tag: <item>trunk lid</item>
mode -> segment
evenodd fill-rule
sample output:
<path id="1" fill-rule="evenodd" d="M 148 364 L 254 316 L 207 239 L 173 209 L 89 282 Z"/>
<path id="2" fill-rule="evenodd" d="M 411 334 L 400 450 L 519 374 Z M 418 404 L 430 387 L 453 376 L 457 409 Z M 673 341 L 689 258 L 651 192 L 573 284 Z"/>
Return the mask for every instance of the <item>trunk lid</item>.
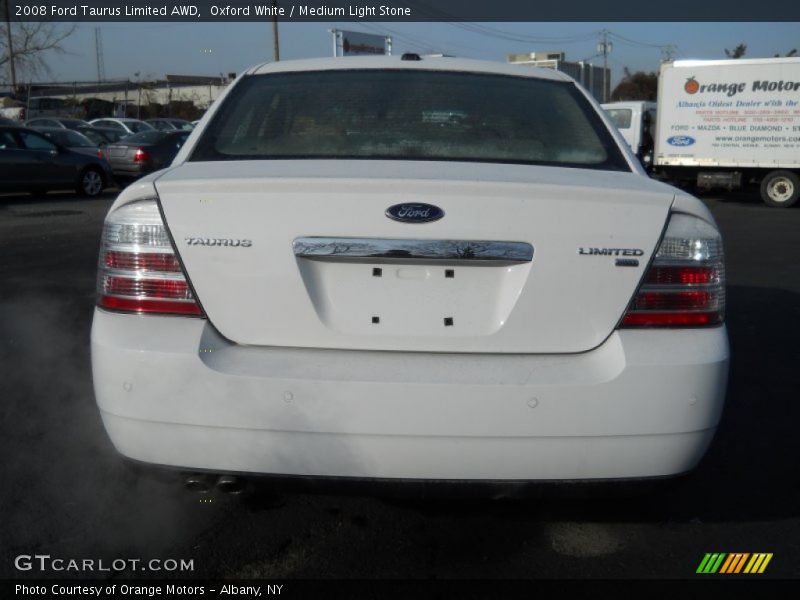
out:
<path id="1" fill-rule="evenodd" d="M 106 145 L 106 153 L 109 158 L 118 159 L 124 159 L 130 156 L 132 157 L 136 150 L 140 146 L 118 145 Z"/>
<path id="2" fill-rule="evenodd" d="M 589 350 L 603 342 L 620 320 L 660 239 L 674 196 L 673 190 L 637 174 L 548 167 L 435 162 L 274 160 L 185 163 L 155 181 L 165 216 L 192 285 L 210 321 L 227 338 L 240 344 L 382 350 L 506 353 L 571 353 Z M 441 208 L 445 216 L 431 223 L 405 223 L 386 217 L 389 206 L 420 202 Z M 619 258 L 638 260 L 638 266 L 616 266 Z"/>

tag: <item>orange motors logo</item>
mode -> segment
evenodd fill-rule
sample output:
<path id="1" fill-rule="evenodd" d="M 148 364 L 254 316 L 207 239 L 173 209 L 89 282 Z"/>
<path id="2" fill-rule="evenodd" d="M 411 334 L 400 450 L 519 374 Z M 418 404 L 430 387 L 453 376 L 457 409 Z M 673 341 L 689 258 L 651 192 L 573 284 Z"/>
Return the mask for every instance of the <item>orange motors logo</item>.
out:
<path id="1" fill-rule="evenodd" d="M 734 82 L 722 83 L 718 82 L 702 84 L 696 80 L 696 76 L 692 76 L 687 78 L 683 86 L 685 92 L 690 95 L 709 93 L 723 94 L 731 97 L 743 93 L 749 89 L 750 92 L 797 92 L 800 88 L 800 81 L 784 80 L 770 81 L 772 80 L 756 80 L 751 82 L 749 87 L 747 82 Z"/>

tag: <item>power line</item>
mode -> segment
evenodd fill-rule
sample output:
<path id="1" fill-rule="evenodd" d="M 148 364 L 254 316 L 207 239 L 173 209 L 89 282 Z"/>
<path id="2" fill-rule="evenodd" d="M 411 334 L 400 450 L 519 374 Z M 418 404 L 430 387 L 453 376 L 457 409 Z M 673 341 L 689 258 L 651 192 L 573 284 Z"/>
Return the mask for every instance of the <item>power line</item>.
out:
<path id="1" fill-rule="evenodd" d="M 507 41 L 511 41 L 520 43 L 539 44 L 563 44 L 568 45 L 588 41 L 596 36 L 598 32 L 592 32 L 576 36 L 550 37 L 545 36 L 539 37 L 529 36 L 507 32 L 470 23 L 452 22 L 447 22 L 447 24 L 473 33 Z"/>
<path id="2" fill-rule="evenodd" d="M 413 0 L 407 0 L 407 4 L 415 6 L 420 14 L 432 17 L 436 20 L 471 32 L 508 41 L 538 44 L 553 44 L 557 43 L 566 44 L 577 43 L 591 39 L 597 35 L 596 31 L 570 36 L 527 36 L 488 26 L 469 22 L 462 22 L 454 15 L 433 7 L 424 2 Z"/>
<path id="3" fill-rule="evenodd" d="M 657 44 L 638 41 L 621 35 L 614 32 L 608 31 L 608 34 L 624 43 L 626 42 L 632 45 L 644 47 L 661 48 L 668 46 L 668 44 Z"/>
<path id="4" fill-rule="evenodd" d="M 419 50 L 426 52 L 437 48 L 436 44 L 431 44 L 429 41 L 414 37 L 394 31 L 388 28 L 375 26 L 369 23 L 362 23 L 360 24 L 382 35 L 390 34 L 393 39 L 403 39 L 406 45 L 414 47 Z"/>

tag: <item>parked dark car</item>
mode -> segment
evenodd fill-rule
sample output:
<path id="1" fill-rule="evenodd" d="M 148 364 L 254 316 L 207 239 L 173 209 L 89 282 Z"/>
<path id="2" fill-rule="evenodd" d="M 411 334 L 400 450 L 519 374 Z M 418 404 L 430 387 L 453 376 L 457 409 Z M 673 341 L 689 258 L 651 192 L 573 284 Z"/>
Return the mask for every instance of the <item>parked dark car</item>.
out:
<path id="1" fill-rule="evenodd" d="M 135 134 L 105 148 L 107 159 L 117 180 L 130 180 L 135 179 L 145 174 L 168 166 L 177 154 L 179 150 L 191 133 L 187 131 L 164 132 L 153 130 Z"/>
<path id="2" fill-rule="evenodd" d="M 74 130 L 78 130 L 83 127 L 88 127 L 90 126 L 88 122 L 81 119 L 60 118 L 48 117 L 38 117 L 26 121 L 24 125 L 35 129 L 46 128 L 61 128 Z"/>
<path id="3" fill-rule="evenodd" d="M 99 146 L 104 146 L 110 143 L 114 143 L 119 141 L 130 135 L 125 130 L 90 126 L 78 128 L 77 131 L 88 138 Z"/>
<path id="4" fill-rule="evenodd" d="M 105 159 L 105 155 L 99 145 L 77 131 L 69 130 L 71 129 L 38 127 L 34 129 L 41 133 L 50 140 L 61 146 L 78 153 L 96 156 L 96 157 Z"/>
<path id="5" fill-rule="evenodd" d="M 114 180 L 107 161 L 98 157 L 71 151 L 65 147 L 48 139 L 42 134 L 32 129 L 18 126 L 0 126 L 0 192 L 27 192 L 42 193 L 50 190 L 73 189 L 82 195 L 97 196 Z"/>
<path id="6" fill-rule="evenodd" d="M 0 126 L 16 126 L 20 125 L 20 121 L 15 121 L 11 119 L 4 117 L 0 117 Z"/>
<path id="7" fill-rule="evenodd" d="M 190 122 L 182 119 L 172 118 L 155 118 L 153 119 L 148 119 L 146 122 L 159 131 L 171 132 L 169 131 L 191 131 L 195 126 Z"/>

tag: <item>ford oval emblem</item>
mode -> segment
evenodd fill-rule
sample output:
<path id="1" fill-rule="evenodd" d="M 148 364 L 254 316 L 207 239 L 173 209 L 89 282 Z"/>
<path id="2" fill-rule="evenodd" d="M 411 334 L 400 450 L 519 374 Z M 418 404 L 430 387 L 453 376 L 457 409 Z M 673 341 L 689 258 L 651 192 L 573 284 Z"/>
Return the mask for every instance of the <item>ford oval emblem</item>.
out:
<path id="1" fill-rule="evenodd" d="M 441 219 L 444 215 L 444 211 L 438 207 L 433 205 L 422 203 L 405 203 L 391 206 L 385 212 L 386 216 L 397 221 L 411 223 L 425 223 L 435 221 Z"/>
<path id="2" fill-rule="evenodd" d="M 683 147 L 693 145 L 696 141 L 693 137 L 689 136 L 681 135 L 673 136 L 667 139 L 667 143 L 673 146 Z"/>

